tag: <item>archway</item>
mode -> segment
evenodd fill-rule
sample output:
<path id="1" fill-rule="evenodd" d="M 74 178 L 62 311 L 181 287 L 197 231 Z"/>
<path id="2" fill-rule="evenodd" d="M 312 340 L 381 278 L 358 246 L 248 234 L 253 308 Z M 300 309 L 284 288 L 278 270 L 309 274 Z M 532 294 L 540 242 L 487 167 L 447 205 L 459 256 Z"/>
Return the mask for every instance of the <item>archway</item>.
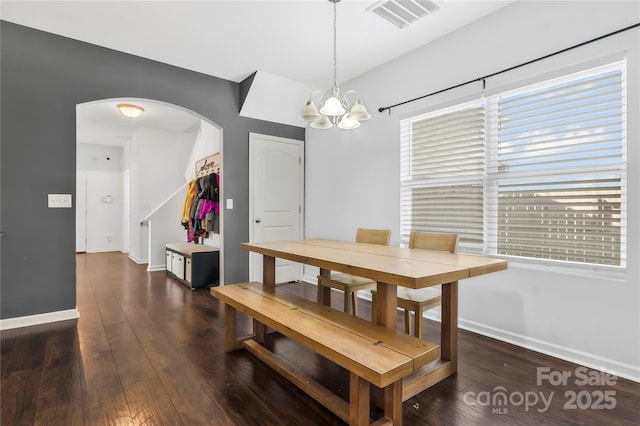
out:
<path id="1" fill-rule="evenodd" d="M 164 245 L 169 242 L 186 241 L 186 232 L 181 224 L 182 205 L 188 182 L 195 177 L 195 161 L 216 151 L 222 153 L 222 127 L 199 115 L 179 106 L 155 100 L 135 98 L 113 98 L 84 103 L 76 105 L 76 162 L 77 166 L 76 217 L 77 251 L 90 252 L 123 251 L 136 263 L 146 263 L 148 271 L 163 270 L 165 265 Z M 127 118 L 118 111 L 117 104 L 135 104 L 145 109 L 139 118 Z M 220 234 L 213 234 L 202 243 L 220 248 L 220 280 L 223 276 L 223 239 Z M 221 208 L 220 229 L 224 220 Z M 154 222 L 153 231 L 149 232 L 152 218 Z M 85 230 L 83 247 L 83 225 Z"/>

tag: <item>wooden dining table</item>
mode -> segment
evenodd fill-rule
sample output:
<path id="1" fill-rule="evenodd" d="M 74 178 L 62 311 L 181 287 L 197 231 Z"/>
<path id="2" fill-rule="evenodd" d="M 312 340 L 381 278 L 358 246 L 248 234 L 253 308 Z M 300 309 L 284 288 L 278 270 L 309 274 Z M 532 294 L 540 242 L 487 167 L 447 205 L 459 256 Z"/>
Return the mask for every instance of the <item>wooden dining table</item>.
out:
<path id="1" fill-rule="evenodd" d="M 429 364 L 403 380 L 402 399 L 404 401 L 457 372 L 457 361 L 458 281 L 507 269 L 505 260 L 465 254 L 459 254 L 421 249 L 413 249 L 362 243 L 317 239 L 252 243 L 240 244 L 243 249 L 263 255 L 263 288 L 276 291 L 276 259 L 283 259 L 319 267 L 321 274 L 336 271 L 371 279 L 377 282 L 377 302 L 372 317 L 377 323 L 393 330 L 397 328 L 397 285 L 413 289 L 442 285 L 441 346 L 440 359 Z"/>

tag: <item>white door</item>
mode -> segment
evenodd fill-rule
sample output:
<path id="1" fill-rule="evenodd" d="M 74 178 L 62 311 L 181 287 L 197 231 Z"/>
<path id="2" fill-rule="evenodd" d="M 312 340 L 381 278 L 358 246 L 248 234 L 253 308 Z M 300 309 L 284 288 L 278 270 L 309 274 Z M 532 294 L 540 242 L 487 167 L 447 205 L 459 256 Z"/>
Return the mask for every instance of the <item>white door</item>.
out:
<path id="1" fill-rule="evenodd" d="M 260 242 L 303 239 L 304 159 L 304 142 L 296 140 L 250 133 L 250 242 Z M 302 279 L 302 265 L 294 262 L 276 259 L 276 282 L 280 283 Z M 262 256 L 250 252 L 250 281 L 262 281 Z"/>
<path id="2" fill-rule="evenodd" d="M 76 207 L 76 252 L 86 252 L 87 240 L 86 242 L 87 236 L 86 228 L 87 220 L 87 209 L 86 204 L 87 176 L 86 172 L 77 172 L 76 185 L 76 199 L 75 203 Z"/>

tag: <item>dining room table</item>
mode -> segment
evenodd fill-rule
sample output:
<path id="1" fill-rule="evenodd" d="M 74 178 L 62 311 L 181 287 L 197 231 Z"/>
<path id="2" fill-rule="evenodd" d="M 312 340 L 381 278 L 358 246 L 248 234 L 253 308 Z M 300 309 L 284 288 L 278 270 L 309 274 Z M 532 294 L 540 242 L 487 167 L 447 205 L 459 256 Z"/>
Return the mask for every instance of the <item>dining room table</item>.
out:
<path id="1" fill-rule="evenodd" d="M 471 254 L 454 254 L 447 252 L 322 239 L 307 239 L 302 240 L 249 243 L 241 243 L 242 249 L 263 255 L 263 289 L 276 292 L 277 286 L 277 259 L 283 259 L 320 268 L 320 274 L 336 271 L 367 278 L 376 281 L 377 298 L 371 320 L 394 331 L 397 326 L 397 286 L 415 289 L 442 285 L 440 358 L 403 379 L 402 390 L 402 401 L 406 400 L 457 372 L 458 338 L 458 281 L 507 269 L 507 260 Z M 265 330 L 255 330 L 256 334 L 262 334 Z M 323 301 L 330 303 L 329 294 Z"/>

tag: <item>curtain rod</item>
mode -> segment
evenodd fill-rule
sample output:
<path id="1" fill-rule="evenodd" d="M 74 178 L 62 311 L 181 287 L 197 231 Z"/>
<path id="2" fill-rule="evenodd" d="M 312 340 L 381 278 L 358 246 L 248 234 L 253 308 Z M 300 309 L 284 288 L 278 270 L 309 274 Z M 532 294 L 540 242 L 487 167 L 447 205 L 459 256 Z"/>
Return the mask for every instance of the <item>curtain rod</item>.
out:
<path id="1" fill-rule="evenodd" d="M 457 88 L 473 83 L 482 81 L 484 90 L 485 80 L 489 78 L 528 65 L 571 50 L 588 44 L 626 31 L 640 26 L 640 22 L 632 25 L 592 39 L 552 53 L 546 55 L 496 72 L 446 88 L 415 98 L 389 106 L 378 108 L 379 113 L 388 110 L 390 115 L 392 108 L 416 101 Z"/>

